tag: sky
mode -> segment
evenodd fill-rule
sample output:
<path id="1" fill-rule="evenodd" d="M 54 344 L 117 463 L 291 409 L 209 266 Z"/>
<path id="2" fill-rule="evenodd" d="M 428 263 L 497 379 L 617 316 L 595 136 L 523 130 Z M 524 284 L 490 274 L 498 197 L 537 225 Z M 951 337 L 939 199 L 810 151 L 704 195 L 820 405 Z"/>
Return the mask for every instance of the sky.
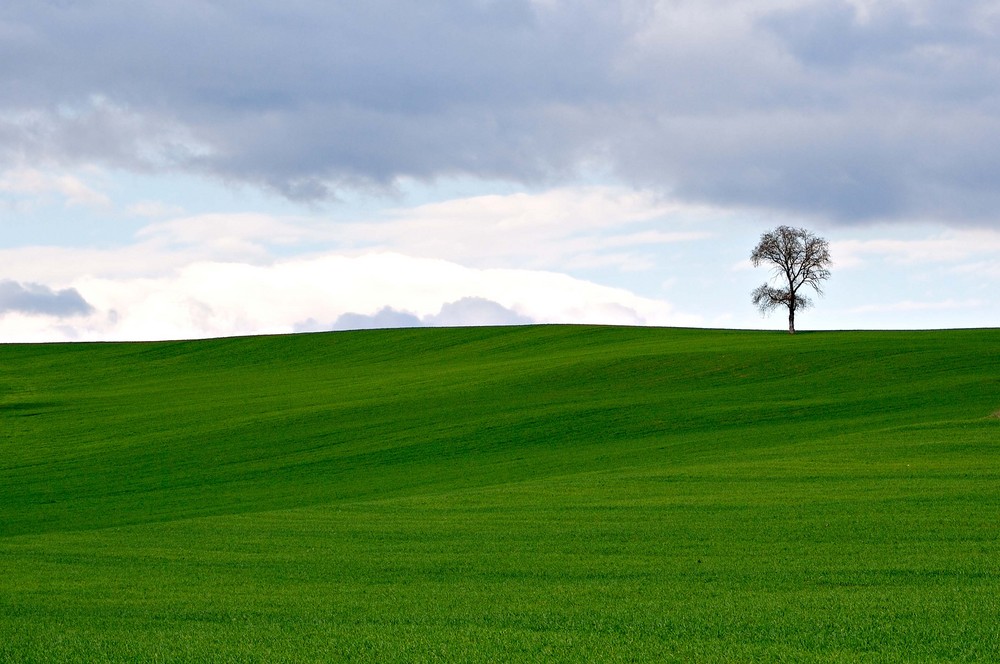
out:
<path id="1" fill-rule="evenodd" d="M 9 0 L 0 7 L 0 331 L 0 342 L 146 340 L 407 326 L 584 323 L 782 330 L 788 323 L 781 311 L 764 318 L 750 303 L 750 292 L 772 275 L 748 259 L 761 234 L 781 224 L 808 229 L 829 241 L 833 264 L 821 298 L 796 317 L 797 330 L 995 327 L 1000 324 L 1000 5 L 992 0 L 460 0 L 333 2 L 326 0 Z"/>

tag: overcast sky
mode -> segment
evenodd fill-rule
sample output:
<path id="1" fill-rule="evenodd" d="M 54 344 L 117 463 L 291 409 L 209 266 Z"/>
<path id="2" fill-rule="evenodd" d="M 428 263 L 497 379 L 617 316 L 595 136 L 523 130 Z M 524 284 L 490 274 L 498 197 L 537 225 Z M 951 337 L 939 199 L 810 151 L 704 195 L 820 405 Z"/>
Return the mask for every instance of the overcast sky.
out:
<path id="1" fill-rule="evenodd" d="M 1000 7 L 995 0 L 463 0 L 332 2 L 325 0 L 9 0 L 0 7 L 0 331 L 0 341 L 152 339 L 393 326 L 571 322 L 783 329 L 784 315 L 762 318 L 750 303 L 750 292 L 770 275 L 748 261 L 760 234 L 780 224 L 806 227 L 829 240 L 834 263 L 825 296 L 796 318 L 798 329 L 993 327 L 1000 323 Z"/>

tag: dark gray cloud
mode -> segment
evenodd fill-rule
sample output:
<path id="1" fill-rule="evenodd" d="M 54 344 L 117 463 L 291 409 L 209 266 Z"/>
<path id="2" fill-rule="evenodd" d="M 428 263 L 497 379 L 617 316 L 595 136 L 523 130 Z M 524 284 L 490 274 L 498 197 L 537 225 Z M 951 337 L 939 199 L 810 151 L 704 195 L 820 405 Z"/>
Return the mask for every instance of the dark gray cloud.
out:
<path id="1" fill-rule="evenodd" d="M 76 289 L 67 289 L 56 291 L 42 284 L 30 283 L 23 284 L 9 280 L 0 281 L 0 315 L 10 312 L 47 315 L 61 317 L 90 314 L 94 308 L 82 297 Z"/>
<path id="2" fill-rule="evenodd" d="M 770 29 L 783 41 L 790 52 L 803 63 L 812 66 L 842 68 L 904 54 L 924 43 L 934 43 L 936 26 L 919 27 L 912 24 L 911 17 L 903 6 L 889 6 L 862 23 L 857 8 L 846 2 L 830 2 L 777 12 L 760 21 L 763 26 Z"/>
<path id="3" fill-rule="evenodd" d="M 800 61 L 806 64 L 842 70 L 852 66 L 880 66 L 903 73 L 906 69 L 916 67 L 926 70 L 955 65 L 947 60 L 961 55 L 988 55 L 994 47 L 997 17 L 993 3 L 977 2 L 949 3 L 945 2 L 871 3 L 868 12 L 845 0 L 833 0 L 827 2 L 804 4 L 800 7 L 772 12 L 760 20 L 760 25 L 772 31 Z M 948 81 L 935 78 L 928 83 L 949 85 Z"/>
<path id="4" fill-rule="evenodd" d="M 431 178 L 458 175 L 547 183 L 570 178 L 582 168 L 597 165 L 637 184 L 657 186 L 684 198 L 852 221 L 930 216 L 959 223 L 990 223 L 1000 202 L 1000 61 L 999 20 L 990 0 L 873 3 L 866 14 L 844 0 L 781 3 L 780 11 L 753 0 L 703 3 L 644 0 L 466 0 L 272 3 L 264 0 L 12 1 L 0 8 L 0 160 L 9 163 L 99 163 L 132 169 L 180 169 L 266 186 L 294 199 L 323 199 L 342 187 L 390 186 L 399 177 Z"/>

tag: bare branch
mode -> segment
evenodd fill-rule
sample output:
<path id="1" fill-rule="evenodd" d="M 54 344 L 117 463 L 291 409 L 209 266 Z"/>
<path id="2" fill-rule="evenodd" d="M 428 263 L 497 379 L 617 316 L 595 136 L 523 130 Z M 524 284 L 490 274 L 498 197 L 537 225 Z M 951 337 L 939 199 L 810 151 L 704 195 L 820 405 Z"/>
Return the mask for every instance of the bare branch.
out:
<path id="1" fill-rule="evenodd" d="M 782 225 L 762 235 L 759 242 L 752 252 L 750 258 L 753 265 L 770 264 L 773 277 L 782 283 L 783 288 L 775 288 L 766 283 L 752 291 L 752 303 L 764 314 L 781 306 L 787 307 L 789 312 L 789 331 L 794 333 L 794 312 L 812 306 L 812 300 L 799 291 L 804 286 L 809 286 L 818 294 L 824 294 L 820 283 L 831 277 L 828 267 L 831 263 L 828 242 L 805 229 Z"/>
<path id="2" fill-rule="evenodd" d="M 752 303 L 764 314 L 786 303 L 788 298 L 788 292 L 776 289 L 765 283 L 755 289 L 752 294 Z"/>

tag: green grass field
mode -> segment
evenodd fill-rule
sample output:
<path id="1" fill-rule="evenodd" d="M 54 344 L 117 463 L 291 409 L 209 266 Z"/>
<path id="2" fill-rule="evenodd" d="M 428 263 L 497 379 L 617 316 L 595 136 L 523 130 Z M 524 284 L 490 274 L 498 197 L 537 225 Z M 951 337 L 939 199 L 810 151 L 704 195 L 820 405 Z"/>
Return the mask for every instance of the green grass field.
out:
<path id="1" fill-rule="evenodd" d="M 0 661 L 567 661 L 1000 661 L 1000 418 L 1000 330 L 784 333 L 531 325 L 527 327 L 394 330 L 162 343 L 0 346 Z"/>

